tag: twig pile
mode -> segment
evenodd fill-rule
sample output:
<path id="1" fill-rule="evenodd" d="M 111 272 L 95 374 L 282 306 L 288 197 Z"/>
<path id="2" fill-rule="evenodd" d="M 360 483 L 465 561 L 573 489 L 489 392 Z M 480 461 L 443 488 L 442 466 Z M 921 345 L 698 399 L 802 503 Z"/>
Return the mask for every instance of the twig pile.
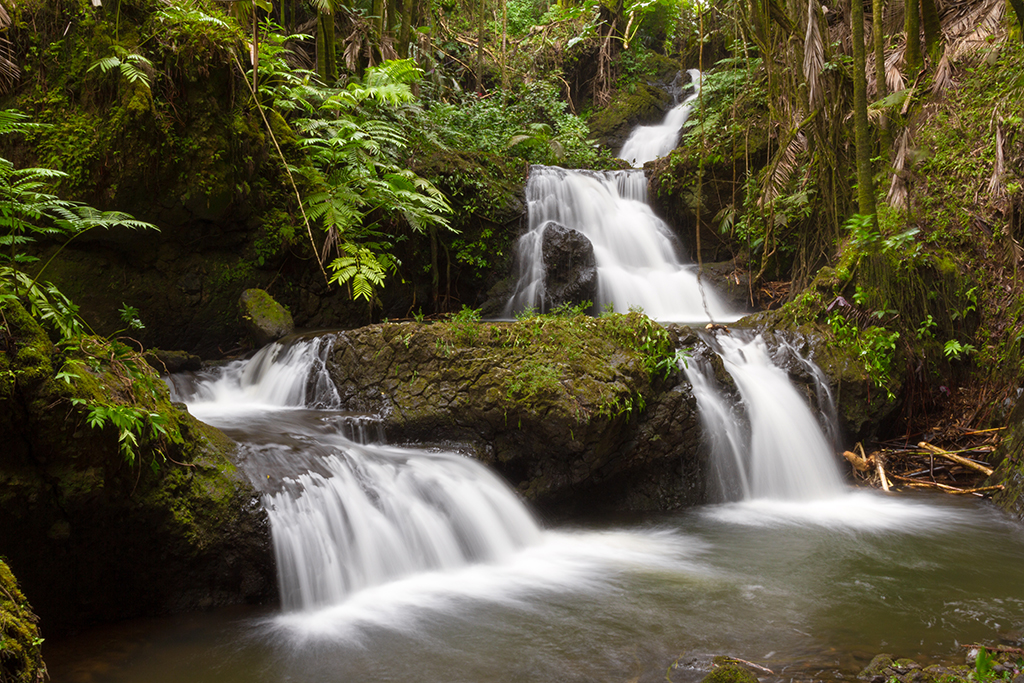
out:
<path id="1" fill-rule="evenodd" d="M 862 445 L 858 443 L 855 451 L 845 451 L 843 455 L 851 465 L 855 479 L 886 491 L 897 489 L 928 489 L 957 494 L 968 494 L 984 497 L 1002 489 L 1002 485 L 985 485 L 983 481 L 992 475 L 992 469 L 985 460 L 995 450 L 1002 428 L 982 430 L 958 429 L 943 435 L 941 447 L 927 441 L 919 441 L 915 446 L 906 442 L 880 442 L 870 454 L 866 454 Z"/>

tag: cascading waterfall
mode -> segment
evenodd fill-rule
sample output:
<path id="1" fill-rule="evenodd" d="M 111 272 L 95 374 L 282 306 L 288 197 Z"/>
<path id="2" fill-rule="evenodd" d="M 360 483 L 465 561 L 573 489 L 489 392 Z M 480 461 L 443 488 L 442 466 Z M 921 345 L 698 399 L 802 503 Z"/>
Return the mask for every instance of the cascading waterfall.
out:
<path id="1" fill-rule="evenodd" d="M 743 499 L 814 500 L 838 497 L 845 491 L 830 445 L 818 421 L 784 371 L 772 362 L 762 336 L 745 341 L 737 335 L 720 335 L 712 341 L 726 369 L 734 381 L 745 409 L 743 417 L 738 419 L 732 406 L 717 387 L 708 367 L 694 362 L 685 368 L 699 406 L 703 424 L 710 437 L 713 454 L 725 494 L 739 493 Z M 829 405 L 832 396 L 820 393 Z"/>
<path id="2" fill-rule="evenodd" d="M 283 604 L 287 610 L 319 608 L 339 603 L 352 593 L 418 572 L 453 569 L 477 562 L 495 562 L 507 559 L 515 552 L 540 540 L 540 531 L 529 512 L 502 481 L 477 462 L 452 454 L 436 454 L 413 450 L 346 444 L 327 459 L 328 477 L 313 472 L 288 482 L 284 490 L 264 500 L 270 517 Z"/>
<path id="3" fill-rule="evenodd" d="M 636 127 L 624 144 L 618 156 L 637 168 L 642 167 L 645 163 L 667 155 L 677 146 L 682 128 L 688 119 L 694 105 L 694 101 L 699 97 L 701 84 L 701 72 L 696 69 L 688 70 L 694 88 L 694 92 L 670 110 L 663 121 L 656 125 Z"/>
<path id="4" fill-rule="evenodd" d="M 725 305 L 714 291 L 699 281 L 696 266 L 681 263 L 674 237 L 666 224 L 656 216 L 647 202 L 646 179 L 641 171 L 586 172 L 568 170 L 556 167 L 532 166 L 526 190 L 530 227 L 518 244 L 519 277 L 516 290 L 506 306 L 505 314 L 509 317 L 526 309 L 545 310 L 543 241 L 546 227 L 556 224 L 578 231 L 587 237 L 593 246 L 598 277 L 597 306 L 603 308 L 610 305 L 619 313 L 639 306 L 651 318 L 663 321 L 735 320 L 739 315 Z"/>
<path id="5" fill-rule="evenodd" d="M 324 363 L 335 339 L 326 335 L 267 346 L 250 361 L 240 361 L 203 373 L 170 378 L 174 399 L 186 401 L 190 411 L 233 434 L 241 431 L 251 443 L 245 445 L 243 465 L 258 488 L 264 491 L 264 504 L 270 520 L 283 606 L 287 610 L 308 610 L 336 604 L 357 591 L 419 572 L 453 569 L 475 563 L 501 561 L 521 549 L 539 541 L 541 532 L 531 513 L 504 482 L 477 461 L 457 455 L 352 441 L 381 433 L 366 416 L 338 415 L 339 397 Z M 312 407 L 315 418 L 289 419 L 288 412 L 308 413 Z"/>

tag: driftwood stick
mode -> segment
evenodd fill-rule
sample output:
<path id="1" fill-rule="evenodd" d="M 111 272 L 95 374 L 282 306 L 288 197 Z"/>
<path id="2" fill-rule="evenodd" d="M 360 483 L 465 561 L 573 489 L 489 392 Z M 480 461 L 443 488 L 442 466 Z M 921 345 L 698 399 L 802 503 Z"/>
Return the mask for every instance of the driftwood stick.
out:
<path id="1" fill-rule="evenodd" d="M 935 488 L 946 491 L 952 494 L 970 494 L 1001 490 L 1004 488 L 1003 484 L 990 486 L 965 489 L 935 482 L 922 481 L 903 476 L 893 474 L 889 475 L 894 479 L 905 482 L 912 487 L 925 488 Z"/>
<path id="2" fill-rule="evenodd" d="M 890 486 L 888 482 L 881 457 L 876 456 L 875 459 L 876 468 L 881 484 L 883 491 L 888 492 L 890 491 Z"/>
<path id="3" fill-rule="evenodd" d="M 923 449 L 938 456 L 955 462 L 963 466 L 983 473 L 987 476 L 994 474 L 992 469 L 974 462 L 968 459 L 943 450 L 926 442 L 921 442 L 917 445 Z"/>

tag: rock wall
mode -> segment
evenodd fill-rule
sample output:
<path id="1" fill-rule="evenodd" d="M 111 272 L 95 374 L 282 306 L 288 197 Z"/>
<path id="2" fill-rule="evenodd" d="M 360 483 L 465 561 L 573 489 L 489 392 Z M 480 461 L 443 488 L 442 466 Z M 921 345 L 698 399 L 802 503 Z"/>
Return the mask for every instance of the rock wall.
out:
<path id="1" fill-rule="evenodd" d="M 131 464 L 120 450 L 117 429 L 89 427 L 84 409 L 72 401 L 118 400 L 135 390 L 114 373 L 81 367 L 81 379 L 69 383 L 55 376 L 76 349 L 58 350 L 22 307 L 9 299 L 2 308 L 5 326 L 0 327 L 0 433 L 5 438 L 0 453 L 0 550 L 19 577 L 49 634 L 96 622 L 272 598 L 276 590 L 267 521 L 252 487 L 238 474 L 230 459 L 234 446 L 226 437 L 171 405 L 165 387 L 151 409 L 164 415 L 169 437 L 140 442 L 139 454 Z"/>

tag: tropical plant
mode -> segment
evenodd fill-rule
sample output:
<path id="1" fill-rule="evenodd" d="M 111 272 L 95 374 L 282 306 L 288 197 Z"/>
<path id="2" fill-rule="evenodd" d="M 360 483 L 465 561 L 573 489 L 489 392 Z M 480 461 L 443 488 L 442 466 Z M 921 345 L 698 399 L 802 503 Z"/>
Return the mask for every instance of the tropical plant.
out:
<path id="1" fill-rule="evenodd" d="M 0 307 L 17 302 L 55 336 L 67 359 L 56 378 L 70 384 L 80 380 L 84 364 L 95 373 L 108 371 L 122 380 L 132 401 L 119 401 L 111 397 L 87 399 L 72 396 L 72 405 L 84 409 L 86 424 L 99 430 L 110 424 L 117 430 L 119 449 L 128 463 L 134 464 L 142 439 L 158 439 L 169 436 L 166 416 L 142 406 L 136 393 L 140 390 L 151 404 L 161 388 L 149 369 L 141 366 L 137 356 L 115 337 L 120 331 L 107 338 L 97 337 L 79 314 L 79 309 L 54 284 L 40 280 L 45 268 L 67 243 L 89 230 L 100 228 L 157 229 L 152 225 L 120 212 L 102 212 L 83 204 L 61 199 L 48 191 L 51 184 L 65 175 L 57 171 L 44 168 L 17 169 L 9 160 L 0 158 L 0 259 Z M 3 110 L 0 114 L 0 135 L 38 131 L 41 127 L 17 112 Z M 39 259 L 27 251 L 39 239 L 63 241 L 47 263 L 38 266 Z M 127 330 L 141 327 L 137 309 L 124 305 L 121 312 Z M 12 333 L 5 317 L 0 319 L 8 334 Z"/>
<path id="2" fill-rule="evenodd" d="M 149 59 L 142 55 L 128 50 L 122 46 L 114 44 L 112 48 L 112 54 L 97 60 L 90 65 L 87 72 L 98 70 L 105 75 L 111 72 L 117 72 L 121 78 L 132 84 L 140 84 L 149 89 L 152 82 L 153 66 Z"/>

